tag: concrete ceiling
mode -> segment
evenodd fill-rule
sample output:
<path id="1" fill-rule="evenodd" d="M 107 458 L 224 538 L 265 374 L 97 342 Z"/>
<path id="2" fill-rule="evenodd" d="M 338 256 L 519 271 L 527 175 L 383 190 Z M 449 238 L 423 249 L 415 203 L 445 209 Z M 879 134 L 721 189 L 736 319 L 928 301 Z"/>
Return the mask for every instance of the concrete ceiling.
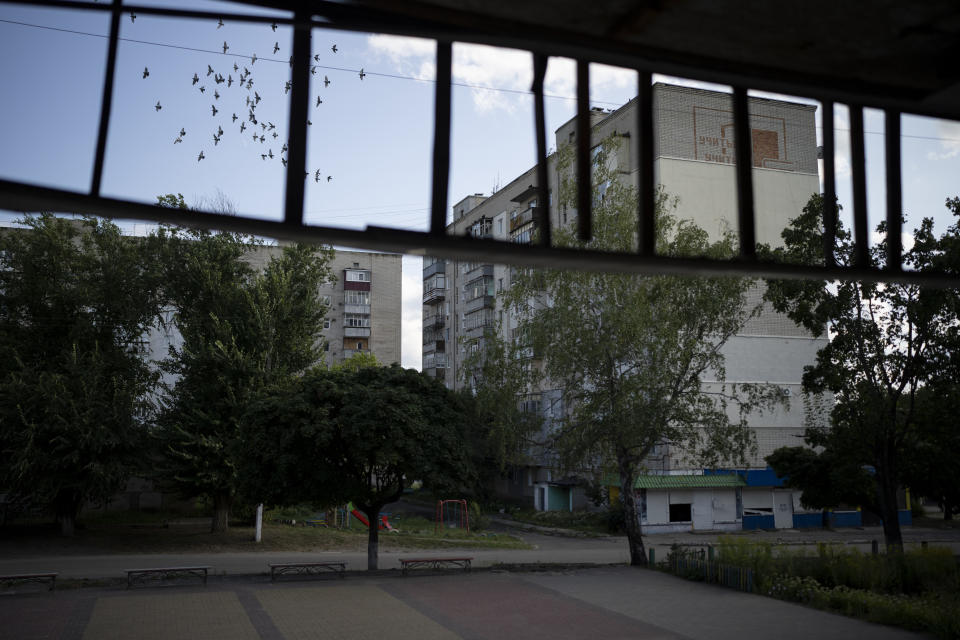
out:
<path id="1" fill-rule="evenodd" d="M 960 3 L 955 0 L 926 0 L 920 3 L 895 0 L 665 0 L 424 0 L 398 2 L 390 0 L 355 0 L 349 4 L 366 6 L 415 24 L 429 24 L 428 33 L 446 30 L 457 39 L 527 47 L 558 55 L 581 55 L 592 60 L 640 66 L 647 70 L 757 88 L 911 111 L 960 119 Z"/>

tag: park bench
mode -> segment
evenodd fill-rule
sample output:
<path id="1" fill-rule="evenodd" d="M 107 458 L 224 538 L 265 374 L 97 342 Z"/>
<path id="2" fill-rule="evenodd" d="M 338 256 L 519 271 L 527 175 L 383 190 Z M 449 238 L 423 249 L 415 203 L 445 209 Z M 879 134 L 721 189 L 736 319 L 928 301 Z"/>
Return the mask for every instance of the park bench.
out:
<path id="1" fill-rule="evenodd" d="M 471 569 L 471 565 L 472 557 L 451 557 L 412 558 L 400 558 L 402 575 L 406 575 L 408 570 L 419 568 L 427 568 L 440 569 L 447 567 L 463 568 L 468 573 Z"/>
<path id="2" fill-rule="evenodd" d="M 206 585 L 208 572 L 212 567 L 206 566 L 186 566 L 182 567 L 171 567 L 132 569 L 126 570 L 127 576 L 127 587 L 128 589 L 135 584 L 143 584 L 152 579 L 160 580 L 161 581 L 168 578 L 193 576 L 202 578 L 204 586 Z"/>
<path id="3" fill-rule="evenodd" d="M 7 585 L 8 584 L 12 585 L 18 582 L 35 582 L 42 583 L 49 581 L 50 585 L 49 590 L 53 591 L 55 586 L 55 582 L 58 572 L 50 572 L 48 573 L 36 573 L 18 574 L 0 575 L 0 583 Z"/>
<path id="4" fill-rule="evenodd" d="M 269 564 L 271 571 L 271 581 L 275 581 L 278 575 L 298 574 L 301 575 L 319 575 L 326 572 L 332 572 L 337 573 L 340 578 L 344 578 L 345 574 L 346 562 L 298 562 L 296 563 L 285 563 Z"/>

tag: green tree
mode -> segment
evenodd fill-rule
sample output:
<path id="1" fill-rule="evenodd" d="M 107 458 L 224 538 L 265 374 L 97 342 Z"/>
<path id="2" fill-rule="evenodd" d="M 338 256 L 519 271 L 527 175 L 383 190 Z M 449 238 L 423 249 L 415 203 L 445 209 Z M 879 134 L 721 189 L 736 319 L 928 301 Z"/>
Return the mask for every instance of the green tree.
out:
<path id="1" fill-rule="evenodd" d="M 168 298 L 175 312 L 174 321 L 183 342 L 172 345 L 163 368 L 176 378 L 159 421 L 158 437 L 164 461 L 160 469 L 162 477 L 187 496 L 206 495 L 214 505 L 213 531 L 226 531 L 238 481 L 234 442 L 239 437 L 238 424 L 251 395 L 266 385 L 301 372 L 322 359 L 320 331 L 327 306 L 319 295 L 320 286 L 334 278 L 329 266 L 332 249 L 302 245 L 285 246 L 279 254 L 273 254 L 259 270 L 251 262 L 263 256 L 263 247 L 251 238 L 234 234 L 167 229 L 167 253 L 164 261 Z M 160 203 L 183 207 L 182 197 L 164 196 Z"/>
<path id="2" fill-rule="evenodd" d="M 257 501 L 273 504 L 308 502 L 325 506 L 352 501 L 369 519 L 368 569 L 377 570 L 379 545 L 378 514 L 385 505 L 397 500 L 414 480 L 420 480 L 437 494 L 458 490 L 470 481 L 471 469 L 462 437 L 463 425 L 470 421 L 469 408 L 439 382 L 420 373 L 395 364 L 389 367 L 314 369 L 297 379 L 291 379 L 261 392 L 244 418 L 240 458 L 243 462 L 244 492 Z"/>
<path id="3" fill-rule="evenodd" d="M 915 430 L 907 452 L 904 468 L 905 483 L 911 491 L 911 499 L 918 500 L 924 497 L 935 499 L 942 508 L 944 520 L 951 520 L 954 515 L 960 514 L 960 469 L 956 463 L 956 452 L 960 450 L 960 431 L 956 426 L 956 416 L 960 414 L 960 385 L 950 378 L 934 379 L 918 391 L 916 398 Z"/>
<path id="4" fill-rule="evenodd" d="M 157 238 L 126 239 L 114 224 L 91 218 L 72 220 L 43 214 L 22 218 L 23 229 L 9 229 L 0 234 L 0 459 L 0 487 L 36 503 L 52 503 L 63 534 L 72 536 L 78 511 L 85 502 L 108 499 L 123 487 L 130 475 L 141 468 L 146 423 L 153 412 L 147 395 L 155 388 L 156 375 L 142 357 L 142 342 L 158 318 L 160 274 L 156 267 Z"/>
<path id="5" fill-rule="evenodd" d="M 722 346 L 760 309 L 747 304 L 744 294 L 756 283 L 740 278 L 647 277 L 568 271 L 518 271 L 502 301 L 520 324 L 512 337 L 515 345 L 530 350 L 529 388 L 561 389 L 562 403 L 550 444 L 567 470 L 615 463 L 622 489 L 631 564 L 644 566 L 646 559 L 634 481 L 656 445 L 671 444 L 705 465 L 739 461 L 755 447 L 746 417 L 751 412 L 774 402 L 774 389 L 765 386 L 726 384 Z M 615 165 L 616 139 L 607 139 L 596 154 L 592 173 L 594 201 L 593 240 L 584 243 L 568 228 L 558 229 L 554 237 L 559 246 L 605 250 L 630 251 L 636 249 L 636 190 L 621 181 Z M 656 245 L 660 255 L 728 258 L 735 254 L 736 239 L 729 231 L 714 242 L 696 225 L 673 217 L 668 197 L 661 191 L 656 208 Z M 575 186 L 564 180 L 560 189 L 560 204 L 575 207 Z M 570 153 L 560 152 L 559 175 L 569 175 Z M 703 381 L 706 376 L 717 382 L 707 387 Z"/>
<path id="6" fill-rule="evenodd" d="M 916 441 L 917 393 L 935 374 L 935 366 L 946 358 L 955 324 L 956 291 L 922 288 L 915 285 L 866 283 L 857 281 L 824 282 L 798 281 L 770 281 L 766 296 L 775 308 L 817 336 L 830 334 L 830 342 L 819 351 L 815 365 L 806 367 L 802 382 L 806 393 L 835 397 L 828 424 L 807 428 L 807 443 L 824 448 L 831 458 L 872 469 L 875 508 L 882 519 L 887 548 L 903 551 L 896 492 L 905 480 L 904 457 Z M 767 252 L 769 257 L 784 262 L 819 265 L 824 263 L 822 232 L 823 197 L 816 194 L 783 234 L 784 246 Z M 933 221 L 928 218 L 914 231 L 914 245 L 903 254 L 905 266 L 920 271 L 941 267 L 948 245 L 958 237 L 956 225 L 939 239 L 933 235 Z M 838 264 L 853 265 L 854 249 L 850 233 L 839 224 L 834 250 Z M 870 250 L 869 260 L 873 266 L 883 266 L 886 254 L 886 227 L 883 223 L 876 228 L 882 240 Z M 952 211 L 960 213 L 956 200 Z"/>

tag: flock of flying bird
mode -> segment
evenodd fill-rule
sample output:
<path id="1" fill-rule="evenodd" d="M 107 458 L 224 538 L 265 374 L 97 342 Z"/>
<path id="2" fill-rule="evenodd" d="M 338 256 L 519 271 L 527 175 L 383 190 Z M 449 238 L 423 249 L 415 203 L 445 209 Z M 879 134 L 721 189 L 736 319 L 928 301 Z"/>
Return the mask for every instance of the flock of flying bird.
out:
<path id="1" fill-rule="evenodd" d="M 221 97 L 218 87 L 225 84 L 227 89 L 231 89 L 234 84 L 246 89 L 245 106 L 248 111 L 245 120 L 233 112 L 230 119 L 232 125 L 241 120 L 238 133 L 242 134 L 249 128 L 252 132 L 253 141 L 265 144 L 268 135 L 277 140 L 279 136 L 273 123 L 258 118 L 257 109 L 262 99 L 258 91 L 253 90 L 254 83 L 251 71 L 245 66 L 241 67 L 234 61 L 233 72 L 238 74 L 236 80 L 229 71 L 226 78 L 209 64 L 203 79 L 198 73 L 194 73 L 191 80 L 191 87 L 201 84 L 198 89 L 204 95 L 208 87 L 200 82 L 213 82 L 213 102 L 211 106 L 211 113 L 214 118 L 222 111 L 217 106 Z M 283 143 L 280 153 L 275 156 L 271 148 L 260 154 L 263 161 L 279 157 L 282 164 L 287 166 L 287 160 L 284 156 L 288 149 L 288 145 Z M 218 123 L 212 135 L 214 147 L 219 144 L 224 133 L 223 125 Z M 173 145 L 182 143 L 187 134 L 186 129 L 182 127 L 173 141 Z M 290 81 L 284 81 L 284 95 L 290 92 L 292 86 Z M 149 67 L 144 67 L 141 79 L 146 80 L 150 75 Z M 314 181 L 320 183 L 322 175 L 318 168 L 314 173 Z M 225 56 L 230 48 L 224 40 L 221 50 Z M 275 42 L 272 49 L 275 56 L 280 50 L 279 42 Z M 254 66 L 258 59 L 254 52 L 250 59 L 250 67 Z M 207 157 L 202 149 L 197 156 L 198 163 Z M 324 89 L 332 83 L 325 74 L 323 81 Z M 159 99 L 153 109 L 158 113 L 162 108 Z M 323 102 L 319 94 L 316 99 L 315 107 L 319 107 Z M 312 64 L 310 71 L 313 76 L 317 74 L 317 66 Z M 223 19 L 218 19 L 217 30 L 224 26 Z M 137 17 L 135 13 L 130 13 L 131 22 L 135 23 Z M 359 75 L 361 82 L 366 74 L 361 67 Z M 333 44 L 331 50 L 335 55 L 338 51 L 337 44 Z M 278 24 L 274 23 L 269 26 L 275 32 Z M 319 54 L 313 56 L 315 62 L 319 62 Z M 333 176 L 327 175 L 325 181 L 330 182 Z M 291 55 L 289 63 L 293 67 L 293 59 Z M 306 124 L 313 125 L 309 119 Z M 307 171 L 304 178 L 310 176 Z"/>

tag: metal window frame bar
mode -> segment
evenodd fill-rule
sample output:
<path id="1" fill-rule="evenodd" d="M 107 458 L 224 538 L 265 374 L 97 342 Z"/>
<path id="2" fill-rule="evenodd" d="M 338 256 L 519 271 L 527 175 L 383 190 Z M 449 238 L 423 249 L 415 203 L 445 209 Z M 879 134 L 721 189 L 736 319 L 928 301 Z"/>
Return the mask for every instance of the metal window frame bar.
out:
<path id="1" fill-rule="evenodd" d="M 55 210 L 233 230 L 291 240 L 330 243 L 390 251 L 546 267 L 650 274 L 665 273 L 811 279 L 853 279 L 955 287 L 960 285 L 960 276 L 902 270 L 899 234 L 888 245 L 887 264 L 881 269 L 868 263 L 862 109 L 867 106 L 886 110 L 888 228 L 897 232 L 902 201 L 899 130 L 901 113 L 958 119 L 951 107 L 917 107 L 916 98 L 867 81 L 840 84 L 828 79 L 794 74 L 786 81 L 778 70 L 752 64 L 741 69 L 709 65 L 703 60 L 687 60 L 680 54 L 613 42 L 551 28 L 531 29 L 484 18 L 466 24 L 456 10 L 442 9 L 428 17 L 394 13 L 389 10 L 318 0 L 307 10 L 291 0 L 238 0 L 242 3 L 287 12 L 296 9 L 292 17 L 149 7 L 113 1 L 111 5 L 63 0 L 0 0 L 0 4 L 30 5 L 111 12 L 111 28 L 91 192 L 83 193 L 0 179 L 0 208 L 19 210 Z M 445 224 L 449 168 L 451 69 L 443 62 L 455 41 L 528 49 L 536 56 L 565 56 L 577 59 L 578 184 L 590 185 L 589 63 L 594 61 L 638 69 L 640 182 L 638 217 L 641 241 L 639 255 L 531 246 L 450 236 L 437 222 L 439 208 Z M 112 102 L 120 16 L 131 13 L 193 19 L 225 19 L 239 22 L 288 25 L 294 27 L 294 64 L 291 109 L 291 158 L 288 166 L 283 223 L 202 212 L 177 213 L 154 205 L 101 197 L 100 190 Z M 653 160 L 652 87 L 644 81 L 655 68 L 658 72 L 733 85 L 738 122 L 738 154 L 750 156 L 747 88 L 808 96 L 823 103 L 825 266 L 758 263 L 754 259 L 754 223 L 751 163 L 738 161 L 738 216 L 742 230 L 740 259 L 729 261 L 657 257 L 651 249 L 650 219 L 655 195 Z M 305 164 L 306 115 L 309 107 L 309 41 L 313 28 L 427 37 L 438 40 L 433 199 L 429 233 L 372 227 L 362 231 L 321 226 L 303 224 L 304 185 L 299 175 Z M 834 101 L 850 104 L 856 250 L 854 266 L 836 266 L 831 251 L 836 229 L 833 114 Z M 579 190 L 580 238 L 592 238 L 591 189 Z M 297 136 L 303 148 L 293 153 Z M 538 158 L 546 157 L 538 141 Z"/>
<path id="2" fill-rule="evenodd" d="M 640 256 L 654 256 L 656 252 L 656 190 L 654 170 L 655 154 L 653 110 L 653 95 L 652 74 L 645 71 L 639 71 L 638 76 L 637 129 L 638 133 L 637 149 L 639 174 L 638 195 L 639 199 L 638 210 L 639 223 L 638 228 L 639 235 L 638 248 Z"/>
<path id="3" fill-rule="evenodd" d="M 536 155 L 538 202 L 536 214 L 540 245 L 544 247 L 550 247 L 552 243 L 552 237 L 548 180 L 546 119 L 545 112 L 544 83 L 548 62 L 548 57 L 542 54 L 534 53 L 533 58 L 534 77 L 532 85 L 532 90 L 534 94 L 534 121 L 536 141 Z"/>
<path id="4" fill-rule="evenodd" d="M 862 105 L 850 104 L 849 108 L 850 130 L 850 149 L 852 181 L 854 249 L 854 264 L 859 267 L 866 267 L 870 266 L 869 247 L 869 230 L 867 210 L 865 145 L 863 119 L 863 109 Z"/>
<path id="5" fill-rule="evenodd" d="M 887 232 L 886 237 L 887 246 L 886 267 L 890 271 L 902 269 L 902 176 L 901 153 L 901 116 L 899 112 L 885 111 L 885 118 L 886 221 Z"/>
<path id="6" fill-rule="evenodd" d="M 835 152 L 834 108 L 833 102 L 823 102 L 821 112 L 821 116 L 823 151 L 823 222 L 824 234 L 823 238 L 824 248 L 824 264 L 828 267 L 837 266 L 834 252 L 836 240 L 837 220 L 836 197 Z"/>
<path id="7" fill-rule="evenodd" d="M 747 90 L 743 87 L 734 87 L 733 96 L 734 127 L 738 208 L 738 233 L 741 259 L 752 260 L 756 259 L 756 247 L 754 197 L 752 177 L 753 168 L 752 151 L 752 135 L 749 118 L 749 104 Z"/>

